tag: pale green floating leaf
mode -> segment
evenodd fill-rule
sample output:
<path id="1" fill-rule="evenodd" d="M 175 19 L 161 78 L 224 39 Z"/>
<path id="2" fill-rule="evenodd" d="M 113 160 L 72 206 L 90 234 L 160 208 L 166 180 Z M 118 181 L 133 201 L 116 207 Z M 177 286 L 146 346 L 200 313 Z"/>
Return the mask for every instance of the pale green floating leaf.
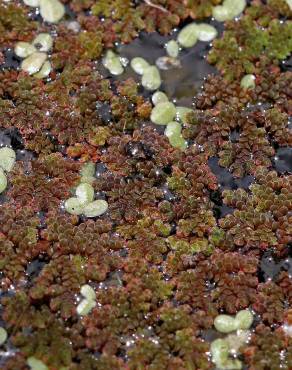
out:
<path id="1" fill-rule="evenodd" d="M 124 69 L 121 63 L 119 56 L 112 51 L 113 50 L 108 50 L 106 53 L 105 57 L 102 60 L 104 67 L 108 69 L 112 75 L 121 75 L 124 71 Z"/>
<path id="2" fill-rule="evenodd" d="M 32 356 L 27 359 L 27 363 L 30 367 L 31 370 L 49 370 L 49 369 L 43 362 Z"/>
<path id="3" fill-rule="evenodd" d="M 118 57 L 118 55 L 111 50 L 107 50 L 105 55 L 103 59 L 104 61 L 104 65 L 107 69 L 107 62 L 110 60 Z"/>
<path id="4" fill-rule="evenodd" d="M 49 51 L 52 48 L 53 44 L 53 40 L 52 36 L 48 33 L 41 33 L 34 39 L 32 44 L 40 51 L 45 52 Z"/>
<path id="5" fill-rule="evenodd" d="M 221 5 L 219 5 L 214 7 L 213 6 L 212 14 L 215 20 L 216 20 L 219 22 L 223 22 L 229 19 L 230 19 L 231 16 L 229 11 L 228 8 Z"/>
<path id="6" fill-rule="evenodd" d="M 83 204 L 79 199 L 75 197 L 72 197 L 65 201 L 65 208 L 67 212 L 73 215 L 79 215 L 83 213 L 84 202 Z"/>
<path id="7" fill-rule="evenodd" d="M 88 315 L 92 309 L 96 306 L 96 301 L 93 300 L 83 299 L 78 305 L 76 310 L 78 315 L 83 316 Z"/>
<path id="8" fill-rule="evenodd" d="M 35 52 L 22 61 L 21 66 L 22 70 L 23 70 L 31 75 L 36 73 L 39 71 L 46 60 L 47 58 L 47 54 L 42 52 Z"/>
<path id="9" fill-rule="evenodd" d="M 150 66 L 146 68 L 145 69 L 142 78 L 142 86 L 146 89 L 151 91 L 156 90 L 160 87 L 161 83 L 161 79 L 159 71 L 157 67 L 155 66 Z"/>
<path id="10" fill-rule="evenodd" d="M 167 42 L 165 46 L 166 48 L 167 53 L 170 57 L 175 58 L 178 56 L 179 52 L 179 47 L 178 43 L 174 40 L 169 40 L 171 41 Z"/>
<path id="11" fill-rule="evenodd" d="M 107 211 L 108 207 L 108 203 L 104 200 L 96 200 L 90 203 L 85 206 L 83 212 L 86 217 L 97 217 L 103 214 Z"/>
<path id="12" fill-rule="evenodd" d="M 88 162 L 83 165 L 80 171 L 81 176 L 84 177 L 94 177 L 95 173 L 95 164 L 92 162 Z"/>
<path id="13" fill-rule="evenodd" d="M 2 345 L 6 342 L 7 338 L 7 332 L 4 328 L 0 327 L 0 345 Z"/>
<path id="14" fill-rule="evenodd" d="M 165 125 L 172 121 L 173 121 L 174 118 L 176 113 L 176 109 L 174 104 L 170 102 L 161 102 L 163 103 L 159 103 L 152 109 L 151 116 L 151 121 L 156 124 L 161 125 Z"/>
<path id="15" fill-rule="evenodd" d="M 255 84 L 255 76 L 252 74 L 247 74 L 249 75 L 245 75 L 241 80 L 241 82 L 240 84 L 243 89 L 254 89 L 256 85 Z"/>
<path id="16" fill-rule="evenodd" d="M 166 128 L 164 134 L 168 137 L 175 135 L 176 136 L 180 136 L 182 128 L 180 123 L 176 122 L 177 121 L 173 121 L 168 123 Z"/>
<path id="17" fill-rule="evenodd" d="M 242 368 L 242 364 L 240 360 L 234 359 L 229 358 L 229 356 L 230 348 L 228 342 L 224 339 L 220 339 L 220 338 L 215 340 L 211 343 L 210 350 L 212 358 L 212 362 L 215 363 L 216 367 L 217 368 L 221 370 L 239 370 Z"/>
<path id="18" fill-rule="evenodd" d="M 217 364 L 217 363 L 222 361 L 228 358 L 229 352 L 229 346 L 227 342 L 223 339 L 219 339 L 221 338 L 215 340 L 211 343 L 210 350 L 212 357 L 212 361 Z"/>
<path id="19" fill-rule="evenodd" d="M 250 328 L 253 322 L 253 315 L 251 311 L 247 309 L 246 310 L 242 310 L 237 313 L 235 317 L 235 322 L 237 330 L 238 329 L 245 330 Z"/>
<path id="20" fill-rule="evenodd" d="M 40 0 L 40 13 L 42 17 L 46 22 L 51 23 L 55 23 L 59 22 L 64 15 L 65 13 L 65 8 L 63 4 L 58 0 Z"/>
<path id="21" fill-rule="evenodd" d="M 177 39 L 180 45 L 186 48 L 189 48 L 194 46 L 198 40 L 198 27 L 196 23 L 191 23 L 183 28 L 179 33 Z"/>
<path id="22" fill-rule="evenodd" d="M 36 48 L 31 44 L 27 42 L 25 42 L 19 41 L 21 42 L 17 42 L 14 48 L 14 51 L 17 56 L 21 58 L 25 58 L 34 53 L 35 51 L 36 53 Z"/>
<path id="23" fill-rule="evenodd" d="M 124 71 L 124 69 L 122 65 L 119 57 L 112 59 L 109 64 L 109 70 L 112 75 L 121 75 Z"/>
<path id="24" fill-rule="evenodd" d="M 89 284 L 86 284 L 82 286 L 80 291 L 81 295 L 82 295 L 88 300 L 93 300 L 93 302 L 96 298 L 96 294 L 94 290 Z"/>
<path id="25" fill-rule="evenodd" d="M 241 370 L 242 368 L 242 363 L 240 360 L 236 359 L 227 358 L 227 359 L 220 361 L 219 360 L 216 364 L 216 367 L 220 370 Z"/>
<path id="26" fill-rule="evenodd" d="M 291 11 L 292 11 L 292 0 L 286 0 L 286 2 L 288 5 Z"/>
<path id="27" fill-rule="evenodd" d="M 229 20 L 231 20 L 240 15 L 244 10 L 246 6 L 246 0 L 224 0 L 223 5 L 215 6 L 213 9 L 213 17 L 218 21 L 223 22 Z"/>
<path id="28" fill-rule="evenodd" d="M 14 150 L 10 148 L 6 147 L 2 147 L 1 149 L 0 147 L 0 166 L 4 171 L 9 172 L 11 171 L 15 163 L 16 159 L 16 154 Z"/>
<path id="29" fill-rule="evenodd" d="M 1 193 L 6 189 L 7 185 L 7 178 L 3 170 L 0 167 L 0 193 Z"/>
<path id="30" fill-rule="evenodd" d="M 179 106 L 177 107 L 176 108 L 176 119 L 182 122 L 182 123 L 186 123 L 186 118 L 187 114 L 193 111 L 192 109 L 185 107 Z"/>
<path id="31" fill-rule="evenodd" d="M 166 94 L 160 91 L 155 92 L 152 96 L 152 101 L 155 106 L 160 103 L 164 102 L 168 102 L 169 100 Z"/>
<path id="32" fill-rule="evenodd" d="M 251 334 L 249 330 L 238 330 L 235 332 L 230 334 L 226 337 L 223 339 L 228 343 L 230 350 L 233 354 L 237 354 L 242 346 L 248 343 L 250 339 Z"/>
<path id="33" fill-rule="evenodd" d="M 236 330 L 237 328 L 235 320 L 232 316 L 222 314 L 217 316 L 214 321 L 214 325 L 216 329 L 217 330 L 222 333 L 229 333 Z"/>
<path id="34" fill-rule="evenodd" d="M 94 191 L 93 186 L 87 183 L 81 183 L 76 189 L 76 195 L 78 199 L 82 204 L 86 204 L 92 202 L 94 198 Z"/>
<path id="35" fill-rule="evenodd" d="M 38 7 L 39 5 L 39 0 L 23 0 L 25 4 L 31 7 Z"/>
<path id="36" fill-rule="evenodd" d="M 50 73 L 52 68 L 51 65 L 50 61 L 45 61 L 45 62 L 41 68 L 40 71 L 33 75 L 37 78 L 40 79 L 47 77 Z"/>
<path id="37" fill-rule="evenodd" d="M 139 57 L 138 57 L 131 59 L 131 66 L 132 68 L 137 74 L 142 75 L 143 75 L 146 68 L 150 66 L 148 62 L 143 58 Z"/>
<path id="38" fill-rule="evenodd" d="M 223 5 L 224 6 L 225 6 L 233 17 L 231 18 L 234 18 L 240 15 L 244 10 L 246 6 L 247 5 L 246 0 L 224 0 Z"/>
<path id="39" fill-rule="evenodd" d="M 187 148 L 187 143 L 181 135 L 171 135 L 173 136 L 169 136 L 169 141 L 172 147 L 179 149 L 184 150 Z"/>
<path id="40" fill-rule="evenodd" d="M 201 23 L 197 25 L 198 31 L 198 38 L 200 41 L 207 42 L 211 41 L 215 38 L 217 37 L 218 33 L 215 27 L 211 25 L 205 23 Z"/>
<path id="41" fill-rule="evenodd" d="M 84 183 L 93 184 L 93 182 L 94 182 L 96 178 L 92 176 L 83 176 L 82 178 L 81 176 L 80 183 Z"/>

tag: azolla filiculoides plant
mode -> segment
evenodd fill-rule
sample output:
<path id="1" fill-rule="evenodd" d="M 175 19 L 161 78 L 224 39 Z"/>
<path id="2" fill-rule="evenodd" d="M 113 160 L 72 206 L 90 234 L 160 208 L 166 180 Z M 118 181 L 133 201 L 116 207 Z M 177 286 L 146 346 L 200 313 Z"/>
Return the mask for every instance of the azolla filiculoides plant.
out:
<path id="1" fill-rule="evenodd" d="M 291 4 L 285 0 L 250 1 L 204 0 L 127 1 L 123 0 L 21 0 L 0 2 L 0 189 L 1 369 L 66 370 L 125 369 L 292 369 L 291 314 L 291 145 L 291 50 Z"/>

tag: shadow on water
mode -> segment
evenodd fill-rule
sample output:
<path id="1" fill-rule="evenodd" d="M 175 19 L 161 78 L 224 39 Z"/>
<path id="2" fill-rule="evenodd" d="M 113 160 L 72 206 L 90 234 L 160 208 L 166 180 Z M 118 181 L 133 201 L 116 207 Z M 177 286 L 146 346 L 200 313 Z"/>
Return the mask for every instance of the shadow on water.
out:
<path id="1" fill-rule="evenodd" d="M 226 189 L 235 190 L 239 188 L 244 188 L 242 189 L 248 190 L 250 185 L 254 182 L 254 177 L 250 175 L 245 176 L 241 178 L 237 178 L 233 177 L 233 176 L 229 170 L 219 165 L 219 158 L 217 157 L 211 157 L 208 161 L 208 163 L 212 171 L 215 175 L 219 184 L 221 189 L 224 190 Z"/>
<path id="2" fill-rule="evenodd" d="M 254 177 L 249 175 L 245 176 L 241 178 L 235 178 L 229 171 L 229 170 L 219 165 L 219 157 L 211 157 L 208 161 L 209 166 L 216 177 L 219 185 L 219 189 L 210 193 L 210 198 L 214 204 L 213 209 L 214 214 L 217 220 L 233 213 L 234 209 L 223 204 L 222 191 L 227 189 L 231 190 L 235 190 L 241 188 L 248 190 L 250 185 L 254 182 Z"/>
<path id="3" fill-rule="evenodd" d="M 261 258 L 258 273 L 258 277 L 260 282 L 265 282 L 270 280 L 275 281 L 278 277 L 281 272 L 282 271 L 286 271 L 291 277 L 292 271 L 292 258 L 289 256 L 284 256 L 286 257 L 280 259 L 273 255 L 272 251 L 266 251 Z M 290 246 L 290 250 L 291 252 L 291 248 Z"/>
<path id="4" fill-rule="evenodd" d="M 282 148 L 279 148 L 276 153 L 276 154 L 273 159 L 273 165 L 276 170 L 279 174 L 292 173 L 292 147 L 286 147 Z"/>

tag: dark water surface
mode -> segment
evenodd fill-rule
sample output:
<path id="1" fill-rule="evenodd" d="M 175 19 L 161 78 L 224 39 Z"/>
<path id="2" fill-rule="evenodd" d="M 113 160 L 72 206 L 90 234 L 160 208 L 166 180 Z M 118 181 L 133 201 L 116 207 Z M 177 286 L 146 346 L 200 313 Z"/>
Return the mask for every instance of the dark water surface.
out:
<path id="1" fill-rule="evenodd" d="M 180 50 L 178 58 L 181 66 L 169 68 L 168 70 L 160 70 L 161 77 L 163 82 L 160 89 L 166 93 L 170 100 L 175 101 L 177 105 L 192 106 L 193 98 L 201 88 L 204 80 L 209 74 L 217 74 L 217 70 L 207 62 L 206 57 L 212 45 L 206 42 L 198 42 L 194 47 Z M 148 34 L 143 33 L 135 40 L 131 43 L 126 45 L 120 45 L 117 49 L 118 54 L 122 57 L 127 58 L 129 61 L 135 57 L 142 57 L 151 64 L 155 65 L 157 59 L 161 57 L 167 56 L 165 45 L 168 40 L 175 39 L 178 32 L 176 29 L 171 36 L 162 36 L 157 33 Z M 136 81 L 140 81 L 140 77 L 128 65 L 124 74 L 119 77 L 119 79 L 124 79 L 128 77 L 133 77 Z M 209 20 L 209 23 L 215 26 L 218 30 L 220 35 L 224 29 L 221 23 Z M 152 94 L 148 92 L 144 92 L 145 96 Z"/>

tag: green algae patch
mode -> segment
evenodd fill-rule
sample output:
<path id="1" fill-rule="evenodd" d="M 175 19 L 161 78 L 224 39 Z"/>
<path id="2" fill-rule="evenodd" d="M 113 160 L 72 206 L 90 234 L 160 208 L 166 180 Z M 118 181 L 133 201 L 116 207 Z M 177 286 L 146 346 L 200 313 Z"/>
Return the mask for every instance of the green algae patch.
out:
<path id="1" fill-rule="evenodd" d="M 174 104 L 170 102 L 162 102 L 160 103 L 159 103 L 153 108 L 151 113 L 151 117 L 150 117 L 152 122 L 159 125 L 165 125 L 172 121 L 174 118 L 176 113 L 176 109 Z"/>

